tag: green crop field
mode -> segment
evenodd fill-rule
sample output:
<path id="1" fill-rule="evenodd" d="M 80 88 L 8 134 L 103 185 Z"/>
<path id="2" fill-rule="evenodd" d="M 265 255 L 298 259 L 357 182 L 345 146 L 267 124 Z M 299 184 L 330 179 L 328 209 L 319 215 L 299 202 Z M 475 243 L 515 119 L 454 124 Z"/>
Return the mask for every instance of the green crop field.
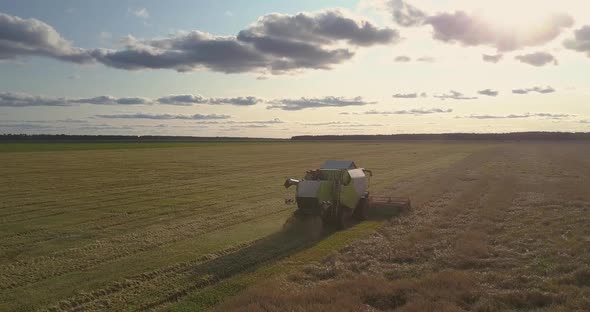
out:
<path id="1" fill-rule="evenodd" d="M 236 293 L 255 281 L 324 257 L 329 253 L 374 230 L 380 223 L 376 221 L 364 223 L 316 241 L 281 234 L 282 225 L 296 207 L 284 204 L 284 199 L 293 197 L 292 190 L 285 190 L 282 185 L 286 177 L 301 177 L 306 170 L 319 166 L 324 159 L 351 159 L 375 172 L 371 187 L 373 191 L 395 195 L 393 185 L 411 177 L 444 169 L 492 145 L 479 143 L 303 143 L 282 142 L 272 143 L 30 144 L 0 144 L 0 311 L 63 310 L 126 310 L 199 309 L 213 306 L 226 296 Z"/>

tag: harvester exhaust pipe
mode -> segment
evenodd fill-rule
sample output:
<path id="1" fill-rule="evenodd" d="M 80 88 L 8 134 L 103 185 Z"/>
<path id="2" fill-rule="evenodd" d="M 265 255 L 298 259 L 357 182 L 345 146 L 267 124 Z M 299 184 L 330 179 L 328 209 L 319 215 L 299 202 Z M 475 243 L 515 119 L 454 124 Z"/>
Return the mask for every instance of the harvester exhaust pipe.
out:
<path id="1" fill-rule="evenodd" d="M 285 181 L 284 186 L 286 188 L 288 188 L 294 185 L 298 185 L 300 182 L 299 180 L 290 178 Z"/>

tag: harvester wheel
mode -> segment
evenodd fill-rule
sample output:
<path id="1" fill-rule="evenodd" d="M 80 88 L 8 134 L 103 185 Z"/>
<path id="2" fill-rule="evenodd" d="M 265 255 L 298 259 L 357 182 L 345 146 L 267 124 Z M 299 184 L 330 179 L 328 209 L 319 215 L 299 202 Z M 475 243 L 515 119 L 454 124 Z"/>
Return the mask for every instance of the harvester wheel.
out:
<path id="1" fill-rule="evenodd" d="M 323 230 L 323 222 L 321 216 L 307 215 L 306 215 L 297 211 L 287 219 L 283 226 L 283 231 L 288 232 L 295 232 L 310 238 L 311 239 L 316 239 L 322 236 Z"/>
<path id="2" fill-rule="evenodd" d="M 338 229 L 345 229 L 351 226 L 352 225 L 353 217 L 353 211 L 350 209 L 344 207 L 340 207 L 337 217 L 337 225 Z"/>
<path id="3" fill-rule="evenodd" d="M 296 227 L 297 224 L 300 220 L 301 216 L 296 212 L 295 212 L 287 219 L 283 225 L 283 230 L 289 230 Z"/>
<path id="4" fill-rule="evenodd" d="M 356 209 L 355 209 L 353 217 L 358 221 L 362 221 L 366 220 L 367 216 L 368 206 L 369 202 L 368 198 L 361 198 L 361 199 L 357 205 Z"/>

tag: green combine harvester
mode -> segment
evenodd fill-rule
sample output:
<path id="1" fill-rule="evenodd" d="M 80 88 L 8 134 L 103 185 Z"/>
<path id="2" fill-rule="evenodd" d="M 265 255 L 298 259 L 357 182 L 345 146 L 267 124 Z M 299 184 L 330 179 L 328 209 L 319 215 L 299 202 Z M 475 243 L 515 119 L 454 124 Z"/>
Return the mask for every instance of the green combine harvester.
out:
<path id="1" fill-rule="evenodd" d="M 402 211 L 410 209 L 410 202 L 408 198 L 398 198 L 372 195 L 369 191 L 370 179 L 373 175 L 371 170 L 357 167 L 353 161 L 328 160 L 318 169 L 310 170 L 306 172 L 304 179 L 300 180 L 294 179 L 287 179 L 284 184 L 285 188 L 297 185 L 295 202 L 298 208 L 293 217 L 298 218 L 321 218 L 324 225 L 333 225 L 340 229 L 348 228 L 356 219 L 360 221 L 366 219 L 369 210 L 380 209 Z M 293 200 L 285 200 L 290 203 Z"/>

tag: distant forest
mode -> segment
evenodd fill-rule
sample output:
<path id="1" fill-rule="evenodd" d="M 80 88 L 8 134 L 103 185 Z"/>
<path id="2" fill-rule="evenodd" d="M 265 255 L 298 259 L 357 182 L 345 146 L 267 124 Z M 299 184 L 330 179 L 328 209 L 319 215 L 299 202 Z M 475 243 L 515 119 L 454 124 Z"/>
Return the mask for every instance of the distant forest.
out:
<path id="1" fill-rule="evenodd" d="M 106 143 L 113 142 L 130 143 L 153 142 L 217 142 L 221 141 L 225 142 L 242 141 L 287 141 L 284 139 L 258 138 L 228 137 L 204 137 L 182 136 L 135 136 L 113 135 L 37 135 L 15 134 L 4 134 L 0 136 L 0 143 L 16 142 L 24 143 L 28 142 L 35 143 L 49 143 L 53 142 L 60 143 L 80 143 L 97 142 Z"/>
<path id="2" fill-rule="evenodd" d="M 550 132 L 517 132 L 515 133 L 492 133 L 488 134 L 468 133 L 426 134 L 403 134 L 381 135 L 339 135 L 295 136 L 290 139 L 292 141 L 421 141 L 454 140 L 472 141 L 477 140 L 508 141 L 528 140 L 543 141 L 541 140 L 551 141 L 590 140 L 590 133 Z M 95 142 L 188 142 L 225 142 L 250 141 L 254 142 L 265 141 L 289 141 L 289 139 L 255 138 L 233 137 L 203 137 L 181 136 L 132 136 L 110 135 L 37 135 L 15 134 L 4 134 L 0 136 L 0 142 L 6 143 L 13 142 L 24 142 L 45 143 L 56 142 L 60 143 Z"/>
<path id="3" fill-rule="evenodd" d="M 496 141 L 513 140 L 590 140 L 590 133 L 553 132 L 516 132 L 514 133 L 491 133 L 487 134 L 479 133 L 458 133 L 436 134 L 403 134 L 381 135 L 329 135 L 307 136 L 294 136 L 291 140 L 298 141 L 321 141 L 325 140 L 336 141 L 356 141 L 354 140 L 366 141 L 370 140 L 375 141 L 389 141 L 422 140 L 426 141 L 437 140 L 492 140 Z"/>

